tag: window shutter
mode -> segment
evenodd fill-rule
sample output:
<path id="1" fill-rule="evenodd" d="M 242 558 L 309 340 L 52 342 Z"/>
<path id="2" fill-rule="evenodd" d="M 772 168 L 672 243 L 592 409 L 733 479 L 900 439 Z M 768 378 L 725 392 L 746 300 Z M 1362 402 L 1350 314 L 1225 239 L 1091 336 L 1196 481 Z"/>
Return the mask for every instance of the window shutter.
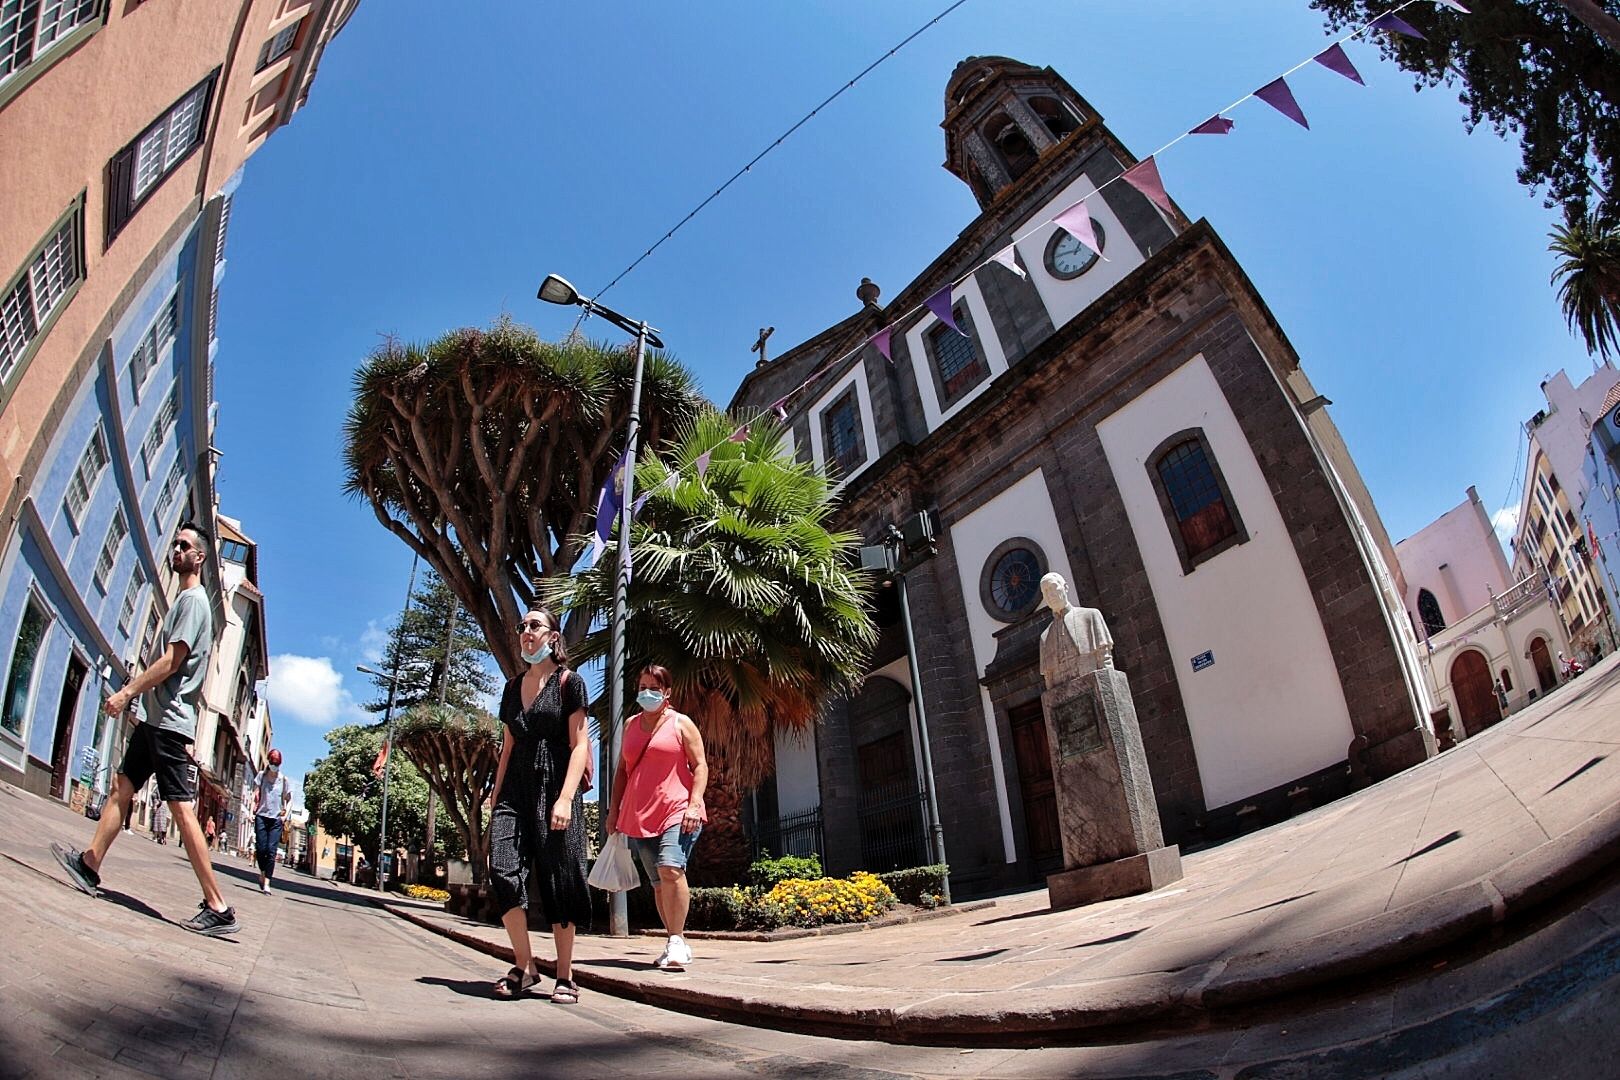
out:
<path id="1" fill-rule="evenodd" d="M 133 189 L 133 178 L 136 146 L 132 144 L 117 154 L 109 161 L 106 180 L 107 188 L 105 246 L 109 246 L 131 217 L 133 209 L 130 197 Z"/>

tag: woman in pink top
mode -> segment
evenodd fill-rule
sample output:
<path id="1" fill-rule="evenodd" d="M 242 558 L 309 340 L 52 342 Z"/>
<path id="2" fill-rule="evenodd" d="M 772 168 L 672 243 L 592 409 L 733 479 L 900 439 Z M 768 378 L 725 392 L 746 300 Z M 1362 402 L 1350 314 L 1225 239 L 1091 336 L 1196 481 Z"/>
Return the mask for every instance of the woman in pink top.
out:
<path id="1" fill-rule="evenodd" d="M 665 667 L 651 664 L 640 675 L 637 701 L 642 711 L 626 721 L 621 756 L 615 772 L 607 824 L 609 832 L 624 832 L 653 885 L 656 906 L 668 935 L 668 944 L 655 965 L 662 970 L 681 971 L 692 962 L 692 951 L 682 937 L 690 899 L 685 869 L 693 846 L 706 820 L 703 797 L 709 775 L 701 735 L 691 719 L 670 707 L 671 675 Z"/>

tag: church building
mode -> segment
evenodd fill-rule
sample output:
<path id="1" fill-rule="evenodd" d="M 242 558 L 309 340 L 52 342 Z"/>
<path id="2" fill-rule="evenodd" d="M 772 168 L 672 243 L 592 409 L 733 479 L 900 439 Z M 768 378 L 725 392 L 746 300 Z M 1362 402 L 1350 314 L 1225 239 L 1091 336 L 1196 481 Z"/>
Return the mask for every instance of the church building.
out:
<path id="1" fill-rule="evenodd" d="M 952 885 L 960 896 L 1036 881 L 1061 863 L 1050 756 L 1040 702 L 1039 638 L 1051 615 L 1040 603 L 1039 578 L 1061 572 L 1076 603 L 1101 610 L 1115 640 L 1114 662 L 1129 678 L 1167 844 L 1198 845 L 1284 818 L 1432 756 L 1426 689 L 1392 548 L 1342 441 L 1281 328 L 1211 225 L 1160 209 L 1127 183 L 1109 183 L 1137 161 L 1058 73 L 999 57 L 970 57 L 954 71 L 945 90 L 946 167 L 972 189 L 982 213 L 886 305 L 876 284 L 861 282 L 858 312 L 749 373 L 730 405 L 739 416 L 768 409 L 818 370 L 824 373 L 785 404 L 791 451 L 833 477 L 840 504 L 834 524 L 876 544 L 889 527 L 927 513 L 938 548 L 904 568 L 922 687 L 912 686 L 895 587 L 879 588 L 876 615 L 883 632 L 861 692 L 832 706 L 806 743 L 780 738 L 776 778 L 757 800 L 760 834 L 776 852 L 814 841 L 833 873 L 927 862 L 923 768 L 913 699 L 924 704 Z M 1087 205 L 1103 259 L 1051 219 L 1093 191 Z M 954 281 L 951 311 L 960 334 L 926 308 L 923 301 Z M 988 260 L 1013 243 L 1021 273 Z M 870 340 L 892 324 L 887 359 Z"/>

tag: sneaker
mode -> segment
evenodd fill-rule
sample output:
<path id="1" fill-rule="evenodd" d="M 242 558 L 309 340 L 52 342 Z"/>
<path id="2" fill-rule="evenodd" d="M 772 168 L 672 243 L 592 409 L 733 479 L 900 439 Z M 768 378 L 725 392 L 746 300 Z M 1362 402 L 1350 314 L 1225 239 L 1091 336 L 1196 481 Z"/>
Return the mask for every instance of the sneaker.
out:
<path id="1" fill-rule="evenodd" d="M 266 883 L 261 883 L 260 889 L 264 895 L 271 895 L 271 888 L 267 881 Z"/>
<path id="2" fill-rule="evenodd" d="M 235 915 L 234 908 L 228 908 L 222 912 L 213 911 L 204 900 L 195 915 L 181 924 L 184 928 L 206 936 L 220 936 L 236 933 L 240 928 Z"/>
<path id="3" fill-rule="evenodd" d="M 667 959 L 663 969 L 671 971 L 683 971 L 693 960 L 693 955 L 690 947 L 682 937 L 673 937 L 670 941 L 666 951 Z"/>
<path id="4" fill-rule="evenodd" d="M 68 877 L 69 883 L 79 890 L 93 897 L 99 895 L 100 878 L 97 872 L 90 869 L 84 861 L 82 852 L 68 848 L 61 844 L 53 842 L 50 846 L 54 856 Z"/>
<path id="5" fill-rule="evenodd" d="M 667 942 L 665 947 L 654 963 L 655 968 L 661 970 L 666 970 L 669 962 L 671 942 Z"/>

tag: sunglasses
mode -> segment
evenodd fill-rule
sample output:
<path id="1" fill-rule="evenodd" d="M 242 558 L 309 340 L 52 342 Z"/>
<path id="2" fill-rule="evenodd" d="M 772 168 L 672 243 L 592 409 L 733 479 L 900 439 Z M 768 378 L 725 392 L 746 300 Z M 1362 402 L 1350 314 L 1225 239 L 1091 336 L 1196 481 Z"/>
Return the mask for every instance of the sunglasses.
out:
<path id="1" fill-rule="evenodd" d="M 183 552 L 187 552 L 195 550 L 195 546 L 190 542 L 182 538 L 173 541 L 171 546 L 178 549 Z"/>
<path id="2" fill-rule="evenodd" d="M 520 630 L 537 633 L 550 631 L 552 628 L 542 621 L 538 620 L 527 620 L 520 623 Z"/>

